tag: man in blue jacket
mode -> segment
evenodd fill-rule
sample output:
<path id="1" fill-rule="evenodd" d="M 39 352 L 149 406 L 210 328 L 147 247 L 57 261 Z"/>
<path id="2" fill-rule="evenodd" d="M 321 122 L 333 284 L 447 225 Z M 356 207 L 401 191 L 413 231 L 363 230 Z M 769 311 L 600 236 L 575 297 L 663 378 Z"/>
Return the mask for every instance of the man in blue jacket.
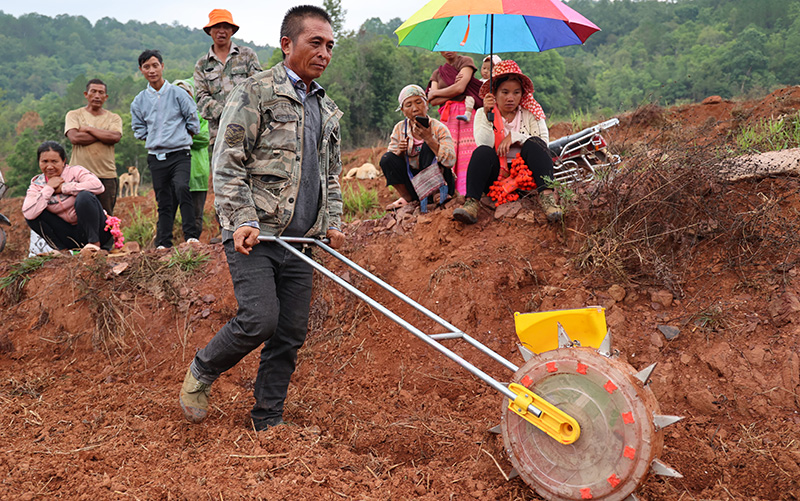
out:
<path id="1" fill-rule="evenodd" d="M 158 50 L 145 50 L 138 58 L 140 70 L 148 82 L 148 86 L 135 97 L 131 105 L 131 119 L 134 135 L 137 139 L 144 140 L 148 153 L 148 166 L 150 170 L 158 208 L 158 218 L 155 245 L 160 249 L 172 247 L 172 233 L 176 206 L 180 206 L 184 238 L 188 242 L 198 242 L 199 231 L 195 223 L 195 216 L 189 184 L 191 165 L 191 153 L 192 137 L 200 131 L 195 102 L 185 91 L 172 85 L 163 78 L 164 63 Z"/>

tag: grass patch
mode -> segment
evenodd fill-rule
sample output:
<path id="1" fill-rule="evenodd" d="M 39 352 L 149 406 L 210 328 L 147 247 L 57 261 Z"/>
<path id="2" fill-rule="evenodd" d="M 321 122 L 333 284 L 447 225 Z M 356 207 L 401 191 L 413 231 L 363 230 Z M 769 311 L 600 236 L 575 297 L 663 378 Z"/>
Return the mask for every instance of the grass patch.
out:
<path id="1" fill-rule="evenodd" d="M 792 117 L 782 117 L 778 119 L 763 119 L 752 125 L 743 126 L 734 138 L 735 154 L 761 153 L 768 151 L 777 151 L 800 146 L 800 114 Z"/>
<path id="2" fill-rule="evenodd" d="M 582 110 L 577 111 L 572 111 L 570 114 L 570 122 L 574 131 L 578 131 L 582 130 L 588 126 L 588 124 L 593 123 L 593 118 L 589 113 Z"/>
<path id="3" fill-rule="evenodd" d="M 17 303 L 21 299 L 22 291 L 25 285 L 30 279 L 30 274 L 41 268 L 47 262 L 57 257 L 51 253 L 46 255 L 36 256 L 28 258 L 23 261 L 12 266 L 10 275 L 0 278 L 0 291 L 13 303 Z"/>
<path id="4" fill-rule="evenodd" d="M 210 257 L 207 253 L 199 252 L 195 252 L 190 248 L 182 251 L 178 249 L 176 249 L 171 256 L 166 266 L 172 268 L 174 267 L 179 269 L 184 272 L 192 272 L 202 267 L 205 263 L 209 261 Z"/>
<path id="5" fill-rule="evenodd" d="M 731 325 L 727 315 L 719 305 L 711 305 L 696 314 L 693 321 L 695 325 L 707 331 L 711 331 L 713 332 L 725 330 Z"/>
<path id="6" fill-rule="evenodd" d="M 356 183 L 349 183 L 344 185 L 342 189 L 343 203 L 343 217 L 346 222 L 351 222 L 357 219 L 371 219 L 383 217 L 384 212 L 379 210 L 379 199 L 377 190 L 366 188 L 360 184 Z"/>
<path id="7" fill-rule="evenodd" d="M 561 206 L 565 213 L 568 213 L 570 208 L 575 204 L 577 195 L 571 184 L 553 179 L 549 177 L 543 177 L 547 188 L 552 189 L 558 194 L 559 205 Z"/>
<path id="8" fill-rule="evenodd" d="M 140 246 L 143 249 L 151 245 L 155 237 L 157 216 L 155 212 L 149 215 L 144 212 L 140 206 L 136 206 L 128 224 L 123 226 L 123 234 L 126 241 L 136 241 Z"/>

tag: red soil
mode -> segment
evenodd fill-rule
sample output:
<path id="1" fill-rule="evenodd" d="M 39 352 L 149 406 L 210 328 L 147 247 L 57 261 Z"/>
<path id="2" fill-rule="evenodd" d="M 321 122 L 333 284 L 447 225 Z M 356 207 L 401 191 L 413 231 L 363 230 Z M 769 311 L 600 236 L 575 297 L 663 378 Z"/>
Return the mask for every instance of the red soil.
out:
<path id="1" fill-rule="evenodd" d="M 186 423 L 177 403 L 178 391 L 189 360 L 237 310 L 221 244 L 202 245 L 212 258 L 201 270 L 166 287 L 146 286 L 130 277 L 144 257 L 136 254 L 97 260 L 57 258 L 32 275 L 17 304 L 5 298 L 0 324 L 0 499 L 72 498 L 81 499 L 539 499 L 520 479 L 505 481 L 503 474 L 511 469 L 501 438 L 486 431 L 499 422 L 504 399 L 492 389 L 320 274 L 316 279 L 310 328 L 287 399 L 285 418 L 296 425 L 255 433 L 248 422 L 258 354 L 252 354 L 213 385 L 211 416 L 199 426 Z M 651 385 L 663 413 L 686 416 L 684 420 L 666 430 L 663 460 L 685 475 L 681 480 L 651 476 L 637 492 L 639 499 L 798 499 L 800 495 L 800 324 L 797 271 L 792 262 L 774 274 L 770 263 L 752 264 L 751 287 L 741 289 L 741 278 L 721 266 L 713 242 L 699 250 L 685 296 L 659 302 L 666 291 L 654 286 L 606 282 L 583 275 L 571 261 L 581 243 L 575 233 L 545 224 L 543 216 L 497 219 L 484 210 L 477 225 L 465 227 L 452 221 L 450 207 L 426 215 L 353 222 L 345 227 L 349 239 L 342 253 L 515 363 L 520 364 L 512 313 L 603 305 L 622 358 L 638 369 L 658 361 Z M 689 105 L 660 112 L 627 115 L 609 134 L 611 141 L 652 134 L 666 122 L 702 131 L 702 139 L 715 142 L 743 123 L 800 109 L 800 88 L 778 90 L 760 102 Z M 0 200 L 0 210 L 14 221 L 7 249 L 0 256 L 0 277 L 26 254 L 28 238 L 20 212 L 21 199 Z M 784 177 L 734 185 L 734 197 L 756 191 L 779 193 L 786 214 L 800 209 L 797 179 Z M 411 321 L 430 328 L 417 313 L 318 252 L 320 261 Z M 510 372 L 457 340 L 448 345 L 497 379 L 508 382 Z M 97 324 L 104 307 L 111 312 L 126 346 L 104 343 Z M 726 327 L 712 330 L 687 321 L 709 305 L 720 306 Z M 118 202 L 123 223 L 136 205 L 153 207 L 152 194 Z M 346 169 L 368 160 L 376 164 L 382 149 L 351 152 Z M 680 325 L 680 335 L 669 342 L 655 327 L 662 324 Z M 380 191 L 382 204 L 393 200 L 382 179 L 361 182 Z M 129 263 L 122 275 L 107 275 L 108 264 Z M 620 284 L 628 294 L 618 302 L 608 289 Z M 566 124 L 553 129 L 570 132 Z"/>

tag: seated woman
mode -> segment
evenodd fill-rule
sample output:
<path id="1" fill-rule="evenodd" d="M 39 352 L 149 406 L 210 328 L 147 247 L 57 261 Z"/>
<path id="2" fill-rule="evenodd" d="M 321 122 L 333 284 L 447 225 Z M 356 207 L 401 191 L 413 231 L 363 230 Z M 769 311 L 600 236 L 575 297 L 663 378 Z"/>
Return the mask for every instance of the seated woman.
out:
<path id="1" fill-rule="evenodd" d="M 391 135 L 387 153 L 380 159 L 380 166 L 387 181 L 387 186 L 392 185 L 398 192 L 401 197 L 385 208 L 389 210 L 396 209 L 420 198 L 415 191 L 410 178 L 436 161 L 443 171 L 442 173 L 448 186 L 448 192 L 452 196 L 455 190 L 455 180 L 451 169 L 455 162 L 455 152 L 453 140 L 446 126 L 440 122 L 427 116 L 428 107 L 426 93 L 419 85 L 408 85 L 401 90 L 398 98 L 399 106 L 397 110 L 402 112 L 406 118 L 396 124 Z M 439 205 L 443 204 L 446 200 L 440 200 Z"/>
<path id="2" fill-rule="evenodd" d="M 480 204 L 479 200 L 498 178 L 509 177 L 510 165 L 518 153 L 530 170 L 537 187 L 539 202 L 549 222 L 559 222 L 562 217 L 562 209 L 556 204 L 554 191 L 546 186 L 545 178 L 553 179 L 553 164 L 548 148 L 549 134 L 545 121 L 545 115 L 541 107 L 533 98 L 533 84 L 513 60 L 506 60 L 495 66 L 492 79 L 481 86 L 480 94 L 484 100 L 484 107 L 476 112 L 474 136 L 478 145 L 469 162 L 467 174 L 466 200 L 463 207 L 455 210 L 453 216 L 456 220 L 469 224 L 476 223 Z M 490 122 L 486 115 L 494 109 L 494 121 Z M 489 92 L 492 81 L 494 93 Z"/>
<path id="3" fill-rule="evenodd" d="M 441 120 L 449 130 L 454 142 L 456 153 L 456 159 L 453 169 L 456 179 L 456 191 L 464 195 L 466 188 L 466 174 L 468 163 L 476 146 L 473 134 L 473 124 L 470 120 L 473 107 L 478 108 L 484 105 L 478 94 L 481 83 L 474 75 L 478 71 L 471 57 L 461 56 L 454 52 L 444 51 L 442 55 L 446 62 L 432 73 L 428 86 L 427 97 L 431 106 L 438 106 Z"/>
<path id="4" fill-rule="evenodd" d="M 111 233 L 104 229 L 106 225 L 106 215 L 96 195 L 105 191 L 102 182 L 92 173 L 80 166 L 71 166 L 66 164 L 66 153 L 62 145 L 53 141 L 46 141 L 40 145 L 37 151 L 38 162 L 42 173 L 32 179 L 23 203 L 22 212 L 30 228 L 45 239 L 51 247 L 61 250 L 81 247 L 85 247 L 97 250 L 112 239 Z"/>

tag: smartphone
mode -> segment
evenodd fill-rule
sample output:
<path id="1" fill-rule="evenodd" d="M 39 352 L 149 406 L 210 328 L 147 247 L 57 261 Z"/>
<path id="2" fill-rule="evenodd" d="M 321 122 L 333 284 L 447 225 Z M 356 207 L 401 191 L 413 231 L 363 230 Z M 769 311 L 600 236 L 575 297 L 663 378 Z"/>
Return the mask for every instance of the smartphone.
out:
<path id="1" fill-rule="evenodd" d="M 430 127 L 430 118 L 426 116 L 416 116 L 414 117 L 417 123 L 426 128 Z"/>

